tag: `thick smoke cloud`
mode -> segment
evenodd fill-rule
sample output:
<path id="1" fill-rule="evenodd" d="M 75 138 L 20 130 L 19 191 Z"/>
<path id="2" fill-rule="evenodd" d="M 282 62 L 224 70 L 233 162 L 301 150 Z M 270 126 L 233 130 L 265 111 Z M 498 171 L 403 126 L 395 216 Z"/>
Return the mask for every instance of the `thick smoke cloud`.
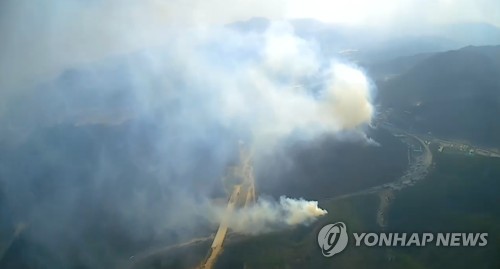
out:
<path id="1" fill-rule="evenodd" d="M 206 223 L 219 216 L 210 198 L 223 196 L 221 178 L 228 164 L 235 161 L 238 141 L 243 140 L 257 158 L 276 149 L 285 138 L 311 141 L 320 136 L 350 133 L 362 137 L 363 126 L 369 124 L 374 111 L 371 101 L 372 88 L 369 81 L 357 67 L 324 56 L 319 45 L 313 41 L 298 37 L 287 22 L 275 22 L 262 32 L 241 32 L 230 27 L 174 27 L 175 18 L 166 22 L 146 19 L 151 10 L 146 5 L 134 4 L 113 12 L 114 1 L 65 4 L 57 0 L 52 8 L 59 12 L 47 26 L 45 21 L 55 10 L 28 8 L 24 2 L 15 8 L 15 15 L 31 10 L 25 39 L 18 39 L 19 26 L 4 18 L 1 28 L 15 38 L 2 45 L 2 89 L 6 89 L 0 104 L 2 163 L 0 172 L 1 212 L 14 226 L 22 222 L 29 226 L 24 233 L 27 243 L 43 249 L 44 256 L 35 250 L 26 251 L 28 263 L 68 269 L 76 263 L 92 268 L 108 267 L 114 263 L 102 261 L 149 247 L 152 242 L 159 245 L 178 242 L 207 234 Z M 234 230 L 252 234 L 269 231 L 301 223 L 307 224 L 326 213 L 314 202 L 283 198 L 278 202 L 261 199 L 255 206 L 237 211 L 238 218 L 254 224 L 248 231 L 243 221 L 230 224 Z M 120 23 L 129 19 L 149 22 L 144 29 L 130 22 L 128 32 Z"/>
<path id="2" fill-rule="evenodd" d="M 166 100 L 152 106 L 163 113 L 163 104 L 168 103 L 173 93 L 176 100 L 188 106 L 194 100 L 199 100 L 194 107 L 185 108 L 189 113 L 189 118 L 181 118 L 182 125 L 187 125 L 189 129 L 205 129 L 211 125 L 221 125 L 235 133 L 237 137 L 244 140 L 253 152 L 255 157 L 274 149 L 279 142 L 293 135 L 302 139 L 311 140 L 322 135 L 335 135 L 340 132 L 354 129 L 369 123 L 373 113 L 373 107 L 370 98 L 371 91 L 368 79 L 356 68 L 330 60 L 321 61 L 321 53 L 316 44 L 296 36 L 288 23 L 278 22 L 271 24 L 267 30 L 261 34 L 254 33 L 244 34 L 223 29 L 207 35 L 195 40 L 181 36 L 173 59 L 183 71 L 182 75 L 189 79 L 192 86 L 179 93 L 174 91 L 165 94 Z M 259 200 L 256 206 L 238 211 L 234 219 L 239 222 L 229 224 L 231 228 L 241 232 L 248 227 L 243 223 L 251 223 L 251 229 L 245 233 L 255 234 L 302 223 L 308 223 L 326 212 L 318 208 L 316 202 L 286 198 L 282 198 L 278 204 L 267 200 Z M 145 100 L 152 100 L 147 96 Z"/>
<path id="3" fill-rule="evenodd" d="M 231 215 L 227 216 L 225 211 L 219 209 L 215 213 L 219 222 L 228 216 L 228 227 L 236 232 L 244 234 L 256 234 L 274 231 L 288 227 L 302 224 L 306 225 L 311 223 L 319 217 L 327 214 L 327 211 L 318 207 L 318 202 L 314 201 L 307 201 L 303 199 L 293 199 L 282 196 L 278 203 L 260 197 L 257 203 L 248 207 L 239 209 Z"/>
<path id="4" fill-rule="evenodd" d="M 496 0 L 468 1 L 464 0 L 454 1 L 419 1 L 411 0 L 399 1 L 387 0 L 375 2 L 364 0 L 348 1 L 338 0 L 286 1 L 282 0 L 262 1 L 254 1 L 242 0 L 230 8 L 226 0 L 215 0 L 201 1 L 197 0 L 175 1 L 167 0 L 121 1 L 117 0 L 79 1 L 50 0 L 46 1 L 7 0 L 0 2 L 0 31 L 3 41 L 0 45 L 0 85 L 3 94 L 14 91 L 19 87 L 29 87 L 38 82 L 54 78 L 68 67 L 76 66 L 114 55 L 128 53 L 135 50 L 164 44 L 170 37 L 166 29 L 174 30 L 181 26 L 202 26 L 229 23 L 254 17 L 264 17 L 273 19 L 312 18 L 327 22 L 344 23 L 353 23 L 361 27 L 380 25 L 388 29 L 406 32 L 421 32 L 422 24 L 429 29 L 435 28 L 435 23 L 460 23 L 469 22 L 490 23 L 500 27 L 498 12 L 500 8 Z"/>
<path id="5" fill-rule="evenodd" d="M 421 20 L 434 30 L 433 22 L 457 22 L 461 16 L 468 21 L 484 21 L 499 25 L 497 0 L 465 1 L 386 1 L 240 1 L 210 0 L 206 1 L 132 0 L 48 1 L 8 0 L 0 2 L 0 172 L 0 246 L 15 242 L 7 252 L 0 248 L 0 253 L 23 263 L 10 266 L 16 268 L 115 268 L 118 261 L 152 246 L 164 246 L 211 233 L 210 224 L 216 223 L 225 212 L 211 201 L 225 195 L 220 179 L 237 157 L 238 141 L 243 140 L 252 152 L 257 166 L 263 154 L 278 152 L 281 144 L 298 140 L 312 141 L 321 136 L 357 137 L 372 143 L 362 132 L 374 113 L 371 84 L 361 71 L 351 64 L 327 57 L 319 43 L 312 39 L 297 35 L 289 23 L 276 21 L 261 31 L 240 31 L 224 24 L 259 16 L 273 19 L 309 17 L 335 22 L 371 25 L 380 22 L 388 29 L 419 29 Z M 236 211 L 231 228 L 240 232 L 255 234 L 313 221 L 325 212 L 311 201 L 282 198 L 278 201 L 260 199 L 254 206 Z M 331 38 L 322 41 L 330 51 L 337 50 Z M 369 44 L 376 39 L 371 32 L 366 38 Z M 351 48 L 348 43 L 339 45 L 339 49 Z"/>
<path id="6" fill-rule="evenodd" d="M 198 72 L 205 75 L 201 78 L 207 86 L 197 90 L 194 94 L 205 97 L 205 103 L 211 103 L 216 110 L 210 114 L 215 120 L 223 123 L 250 136 L 251 143 L 254 147 L 271 146 L 277 141 L 295 132 L 310 138 L 327 133 L 333 134 L 369 123 L 373 112 L 370 84 L 362 72 L 353 67 L 340 63 L 321 60 L 321 53 L 316 44 L 298 37 L 294 33 L 292 28 L 287 23 L 273 23 L 262 35 L 256 34 L 242 35 L 238 33 L 224 31 L 216 35 L 218 39 L 225 40 L 225 44 L 215 44 L 220 48 L 231 53 L 237 53 L 242 50 L 251 55 L 238 56 L 238 62 L 226 55 L 213 53 L 191 56 L 192 61 L 187 70 L 193 73 L 191 77 L 197 77 Z M 213 46 L 216 41 L 211 38 L 208 42 Z M 215 65 L 212 60 L 221 60 Z"/>
<path id="7" fill-rule="evenodd" d="M 0 31 L 3 41 L 0 45 L 0 85 L 3 95 L 23 88 L 32 87 L 41 82 L 53 79 L 67 68 L 75 67 L 118 55 L 130 53 L 137 50 L 163 45 L 171 39 L 172 32 L 183 31 L 188 27 L 204 28 L 250 18 L 256 16 L 275 18 L 284 12 L 285 1 L 238 1 L 237 7 L 227 9 L 228 3 L 224 0 L 214 0 L 206 1 L 190 0 L 186 1 L 152 0 L 139 1 L 127 0 L 70 1 L 60 0 L 36 1 L 22 0 L 9 0 L 0 2 Z"/>

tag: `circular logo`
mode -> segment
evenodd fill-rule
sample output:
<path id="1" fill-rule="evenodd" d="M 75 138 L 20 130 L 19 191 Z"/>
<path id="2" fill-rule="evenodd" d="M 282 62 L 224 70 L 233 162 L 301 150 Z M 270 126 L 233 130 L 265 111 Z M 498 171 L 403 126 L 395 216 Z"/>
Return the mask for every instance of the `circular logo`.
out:
<path id="1" fill-rule="evenodd" d="M 344 250 L 348 242 L 348 238 L 346 225 L 342 222 L 337 222 L 337 223 L 325 225 L 320 231 L 318 235 L 318 244 L 322 250 L 322 254 L 326 257 L 330 257 Z"/>

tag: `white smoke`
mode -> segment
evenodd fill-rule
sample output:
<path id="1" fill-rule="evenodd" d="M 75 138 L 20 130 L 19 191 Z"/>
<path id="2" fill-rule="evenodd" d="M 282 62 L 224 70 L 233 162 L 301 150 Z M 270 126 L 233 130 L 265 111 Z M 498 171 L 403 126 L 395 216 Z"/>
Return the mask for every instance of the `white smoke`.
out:
<path id="1" fill-rule="evenodd" d="M 14 217 L 24 217 L 30 225 L 31 234 L 26 236 L 27 244 L 34 242 L 40 252 L 29 252 L 26 256 L 73 261 L 75 256 L 93 258 L 82 262 L 89 268 L 107 268 L 119 266 L 96 266 L 95 259 L 115 252 L 111 227 L 119 227 L 120 241 L 127 237 L 142 243 L 154 238 L 175 237 L 177 241 L 193 236 L 209 206 L 209 193 L 220 186 L 218 179 L 232 155 L 234 140 L 244 139 L 253 151 L 256 160 L 263 151 L 272 151 L 277 144 L 289 137 L 312 140 L 322 135 L 366 137 L 361 127 L 369 123 L 374 111 L 371 102 L 371 85 L 362 72 L 354 66 L 326 58 L 315 41 L 299 37 L 287 22 L 274 22 L 263 32 L 241 32 L 221 25 L 258 16 L 274 19 L 287 17 L 289 0 L 262 1 L 189 0 L 183 1 L 157 0 L 42 1 L 3 0 L 0 7 L 0 141 L 29 140 L 19 153 L 20 165 L 10 161 L 2 165 L 2 174 L 3 204 Z M 253 234 L 311 222 L 325 213 L 314 201 L 296 200 L 282 197 L 278 203 L 264 199 L 247 208 L 236 209 L 229 225 L 234 230 Z M 60 136 L 45 135 L 45 128 L 63 123 L 62 131 L 73 124 L 101 123 L 126 123 L 116 140 L 119 146 L 102 145 L 102 149 L 71 150 L 75 145 L 79 149 L 87 144 L 73 145 L 70 133 L 60 138 L 68 143 L 52 143 Z M 308 3 L 295 10 L 308 13 L 307 9 L 313 7 L 333 18 L 331 11 L 353 18 L 341 9 Z M 80 155 L 96 162 L 92 165 L 74 165 Z M 45 267 L 73 268 L 80 265 L 62 263 Z M 210 217 L 220 220 L 226 210 L 218 209 Z M 31 148 L 38 149 L 40 154 L 22 155 Z M 34 168 L 24 174 L 24 161 Z M 101 140 L 100 133 L 91 131 L 88 136 L 96 135 L 96 141 Z M 66 183 L 68 178 L 78 179 L 75 185 Z M 82 208 L 88 217 L 80 218 Z M 40 186 L 51 186 L 48 193 Z M 144 141 L 154 145 L 142 147 Z M 102 233 L 92 234 L 103 227 Z"/>
<path id="2" fill-rule="evenodd" d="M 199 97 L 203 98 L 203 104 L 196 104 L 210 110 L 205 116 L 232 129 L 250 133 L 251 142 L 254 149 L 272 148 L 279 140 L 293 133 L 298 133 L 309 140 L 321 134 L 335 134 L 341 131 L 350 130 L 369 123 L 373 114 L 370 83 L 363 73 L 355 67 L 343 63 L 321 59 L 321 50 L 316 43 L 296 36 L 291 26 L 284 22 L 274 22 L 263 34 L 244 34 L 233 31 L 224 31 L 207 34 L 208 39 L 194 40 L 181 38 L 179 46 L 175 48 L 182 69 L 192 81 L 193 85 L 200 84 L 199 88 L 191 88 L 184 92 L 186 98 Z M 230 53 L 250 53 L 252 57 L 231 58 L 231 55 L 216 55 L 201 53 L 195 50 L 207 44 L 219 46 Z M 192 107 L 192 111 L 197 112 L 201 107 Z"/>
<path id="3" fill-rule="evenodd" d="M 205 31 L 203 36 L 196 32 L 191 36 L 176 37 L 174 44 L 169 51 L 176 55 L 169 55 L 169 61 L 189 81 L 189 87 L 162 92 L 155 91 L 155 95 L 142 92 L 139 96 L 148 101 L 148 111 L 161 110 L 173 99 L 181 103 L 180 129 L 187 127 L 196 135 L 204 132 L 206 126 L 221 124 L 241 136 L 247 143 L 256 158 L 263 152 L 272 151 L 280 141 L 293 135 L 309 141 L 323 135 L 333 135 L 348 130 L 362 139 L 366 139 L 359 127 L 370 123 L 374 111 L 371 101 L 371 85 L 361 70 L 349 65 L 331 60 L 322 60 L 320 48 L 314 42 L 298 37 L 287 22 L 273 22 L 264 33 L 243 33 L 231 30 Z M 253 234 L 262 233 L 300 224 L 308 224 L 326 213 L 315 201 L 297 200 L 281 197 L 279 203 L 260 198 L 254 206 L 237 209 L 229 218 L 229 228 L 239 232 Z M 214 213 L 216 223 L 225 217 L 225 209 L 217 209 Z M 217 47 L 215 53 L 208 48 Z"/>
<path id="4" fill-rule="evenodd" d="M 219 208 L 215 211 L 217 216 L 216 220 L 219 222 L 226 218 L 228 219 L 228 227 L 234 231 L 244 234 L 259 234 L 278 230 L 287 227 L 299 225 L 307 225 L 311 223 L 321 216 L 327 214 L 327 211 L 318 207 L 318 201 L 307 201 L 303 199 L 293 199 L 282 196 L 278 203 L 269 199 L 259 198 L 256 203 L 248 207 L 236 209 L 229 217 L 224 209 Z"/>
<path id="5" fill-rule="evenodd" d="M 146 188 L 126 202 L 114 200 L 112 209 L 124 218 L 138 220 L 134 223 L 126 222 L 132 233 L 142 234 L 139 227 L 155 227 L 160 237 L 171 232 L 190 233 L 186 223 L 194 225 L 206 213 L 199 209 L 209 206 L 208 198 L 225 166 L 232 157 L 231 141 L 241 139 L 250 147 L 255 158 L 267 151 L 273 151 L 279 142 L 291 138 L 311 140 L 323 135 L 335 136 L 347 130 L 363 138 L 362 127 L 370 122 L 373 112 L 370 83 L 361 70 L 351 65 L 325 58 L 318 43 L 295 35 L 292 25 L 286 22 L 273 22 L 262 32 L 246 32 L 227 27 L 180 27 L 157 20 L 164 11 L 173 15 L 176 10 L 141 8 L 139 3 L 112 12 L 114 0 L 103 6 L 97 2 L 81 8 L 78 2 L 67 7 L 60 1 L 56 11 L 36 16 L 16 16 L 25 12 L 22 6 L 9 17 L 28 17 L 34 42 L 16 43 L 19 38 L 7 38 L 0 55 L 12 55 L 0 65 L 0 70 L 4 70 L 0 84 L 16 93 L 16 102 L 9 102 L 7 98 L 0 98 L 0 121 L 6 115 L 8 129 L 16 139 L 19 133 L 24 134 L 23 126 L 51 126 L 61 123 L 75 124 L 75 118 L 89 118 L 84 122 L 96 122 L 95 118 L 127 119 L 151 121 L 155 131 L 152 152 L 147 164 L 137 154 L 138 167 L 148 166 L 152 174 L 134 180 L 147 182 L 150 175 L 157 183 L 137 185 L 161 186 Z M 264 199 L 247 208 L 236 209 L 229 225 L 233 230 L 253 234 L 311 222 L 327 212 L 319 208 L 317 202 L 282 197 L 278 203 Z M 50 83 L 46 92 L 16 88 L 17 82 L 59 81 L 62 73 L 71 68 L 78 70 L 66 78 L 66 83 Z M 110 181 L 120 168 L 106 164 L 116 156 L 104 155 L 102 164 L 94 169 L 105 185 L 124 184 Z M 83 62 L 86 68 L 85 85 L 72 82 Z M 3 30 L 15 37 L 20 33 L 17 24 L 10 23 Z M 67 206 L 64 211 L 69 217 L 74 210 L 70 203 L 58 203 Z M 226 211 L 216 210 L 210 218 L 220 219 Z M 125 70 L 118 79 L 106 70 Z M 53 229 L 49 220 L 44 220 L 44 230 Z M 117 96 L 127 100 L 112 107 Z M 152 199 L 163 206 L 153 209 L 150 205 Z M 166 190 L 162 195 L 151 196 L 157 189 Z M 53 18 L 49 26 L 42 23 L 47 17 Z M 117 111 L 126 111 L 127 115 L 113 115 Z M 200 148 L 209 153 L 200 156 Z M 34 210 L 44 213 L 50 209 Z"/>
<path id="6" fill-rule="evenodd" d="M 189 182 L 190 171 L 197 169 L 194 155 L 196 143 L 228 146 L 224 139 L 209 134 L 212 127 L 218 126 L 231 132 L 233 136 L 246 141 L 256 159 L 261 154 L 273 151 L 280 141 L 293 136 L 311 141 L 321 135 L 336 135 L 350 129 L 352 134 L 364 138 L 361 127 L 370 123 L 373 112 L 370 83 L 361 70 L 351 65 L 323 58 L 320 47 L 314 42 L 297 36 L 290 24 L 283 22 L 273 22 L 263 33 L 245 33 L 226 28 L 192 29 L 171 34 L 166 45 L 144 51 L 138 59 L 129 55 L 127 59 L 134 102 L 129 110 L 135 118 L 153 117 L 156 125 L 164 128 L 166 138 L 156 142 L 158 154 L 164 158 L 175 174 Z M 327 212 L 317 207 L 317 202 L 281 198 L 279 203 L 261 199 L 252 207 L 238 210 L 230 225 L 234 230 L 250 233 L 258 233 L 301 223 L 309 223 Z M 221 165 L 226 161 L 228 149 L 221 146 L 214 162 Z M 179 222 L 175 221 L 180 213 L 172 213 L 165 226 L 176 229 Z M 189 208 L 183 211 L 186 220 L 199 213 Z M 71 100 L 70 92 L 63 92 L 64 101 Z M 188 188 L 189 184 L 172 187 L 166 180 L 168 188 Z M 112 96 L 113 92 L 99 92 L 99 96 L 108 94 Z M 179 200 L 188 198 L 178 196 Z M 176 189 L 173 193 L 181 193 Z"/>

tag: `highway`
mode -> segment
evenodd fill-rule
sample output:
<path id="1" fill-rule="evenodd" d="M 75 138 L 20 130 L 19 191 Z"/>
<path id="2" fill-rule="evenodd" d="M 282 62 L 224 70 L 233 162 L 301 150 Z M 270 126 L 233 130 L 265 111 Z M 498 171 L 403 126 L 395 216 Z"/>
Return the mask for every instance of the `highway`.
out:
<path id="1" fill-rule="evenodd" d="M 377 213 L 377 222 L 382 228 L 386 225 L 384 216 L 386 211 L 390 205 L 394 196 L 394 192 L 413 185 L 418 181 L 426 177 L 433 160 L 433 156 L 428 143 L 435 143 L 440 145 L 457 148 L 464 148 L 476 150 L 476 154 L 492 157 L 500 157 L 498 150 L 492 149 L 483 149 L 462 143 L 443 140 L 426 135 L 418 135 L 409 133 L 394 126 L 387 124 L 381 124 L 380 127 L 387 130 L 407 144 L 408 148 L 408 156 L 409 162 L 408 167 L 402 176 L 391 182 L 339 196 L 332 197 L 322 200 L 322 203 L 349 197 L 373 193 L 378 193 L 380 197 L 381 201 L 379 209 Z M 206 256 L 197 268 L 209 269 L 214 267 L 217 260 L 223 252 L 225 240 L 230 231 L 228 225 L 228 221 L 233 213 L 237 208 L 249 206 L 254 203 L 256 198 L 255 191 L 255 184 L 252 161 L 249 152 L 240 147 L 240 159 L 238 165 L 232 168 L 230 177 L 237 179 L 233 186 L 227 202 L 225 213 L 214 236 L 200 238 L 194 239 L 188 242 L 149 252 L 145 254 L 132 258 L 141 260 L 151 256 L 155 256 L 175 248 L 188 246 L 214 239 Z"/>
<path id="2" fill-rule="evenodd" d="M 472 154 L 496 158 L 500 157 L 500 151 L 496 149 L 483 148 L 466 143 L 455 141 L 450 141 L 433 137 L 428 135 L 422 135 L 412 134 L 404 130 L 398 128 L 390 124 L 379 124 L 379 127 L 387 130 L 407 144 L 408 148 L 408 154 L 409 164 L 407 169 L 404 174 L 393 182 L 384 184 L 358 191 L 338 196 L 328 198 L 321 201 L 321 202 L 325 202 L 342 199 L 349 197 L 373 193 L 379 193 L 383 191 L 396 191 L 413 185 L 419 180 L 425 178 L 432 163 L 433 157 L 431 150 L 429 148 L 429 143 L 435 143 L 445 148 L 447 147 L 469 153 L 470 153 L 472 149 Z M 416 146 L 412 141 L 418 142 L 419 147 L 423 150 L 421 152 L 414 150 Z"/>
<path id="3" fill-rule="evenodd" d="M 228 201 L 228 202 L 225 214 L 222 219 L 218 229 L 216 233 L 212 244 L 206 259 L 205 259 L 204 263 L 200 268 L 212 268 L 216 261 L 218 257 L 222 252 L 223 248 L 223 243 L 227 234 L 228 228 L 228 221 L 231 216 L 240 195 L 241 189 L 241 185 L 237 185 L 233 187 L 233 191 Z"/>
<path id="4" fill-rule="evenodd" d="M 327 202 L 335 200 L 344 199 L 350 197 L 373 193 L 378 193 L 385 190 L 389 190 L 396 191 L 415 184 L 419 180 L 423 179 L 427 174 L 428 170 L 432 163 L 433 155 L 426 142 L 418 136 L 389 125 L 380 125 L 380 127 L 390 131 L 395 136 L 400 138 L 408 146 L 409 160 L 408 168 L 403 175 L 392 182 L 383 184 L 358 191 L 338 196 L 331 197 L 323 200 L 320 202 Z M 422 150 L 422 152 L 413 152 L 413 150 L 416 146 L 417 143 Z"/>
<path id="5" fill-rule="evenodd" d="M 116 268 L 127 268 L 129 269 L 136 268 L 142 264 L 146 264 L 148 260 L 152 260 L 165 254 L 175 249 L 192 246 L 198 244 L 202 243 L 209 240 L 213 240 L 214 236 L 195 238 L 189 241 L 181 243 L 160 248 L 153 249 L 130 257 L 129 256 L 128 260 L 122 261 L 120 265 Z"/>
<path id="6" fill-rule="evenodd" d="M 15 227 L 15 228 L 14 232 L 12 236 L 9 240 L 4 246 L 0 246 L 0 262 L 4 257 L 5 253 L 8 251 L 11 246 L 23 231 L 27 228 L 28 228 L 28 224 L 27 224 L 23 222 L 19 222 Z"/>
<path id="7" fill-rule="evenodd" d="M 195 268 L 204 269 L 213 268 L 218 258 L 223 253 L 224 243 L 230 231 L 228 224 L 231 217 L 236 208 L 251 206 L 256 201 L 255 187 L 255 183 L 252 160 L 250 153 L 244 148 L 240 146 L 240 155 L 238 165 L 229 170 L 231 174 L 225 175 L 237 180 L 234 185 L 230 186 L 232 190 L 229 196 L 225 212 L 221 219 L 216 234 L 208 237 L 196 238 L 186 242 L 161 248 L 153 249 L 137 255 L 132 256 L 127 260 L 122 262 L 121 268 L 135 268 L 141 264 L 145 264 L 149 261 L 161 256 L 170 251 L 178 248 L 187 247 L 205 242 L 212 239 L 212 243 L 208 251 L 206 256 L 200 264 Z"/>
<path id="8" fill-rule="evenodd" d="M 427 135 L 421 135 L 422 138 L 436 144 L 440 145 L 440 151 L 446 150 L 450 150 L 461 151 L 473 155 L 479 155 L 483 156 L 496 158 L 500 158 L 500 150 L 493 148 L 486 148 L 474 145 L 470 143 L 463 141 L 459 141 L 447 140 L 434 137 Z"/>
<path id="9" fill-rule="evenodd" d="M 232 216 L 234 209 L 240 206 L 245 207 L 251 205 L 255 200 L 255 186 L 252 163 L 250 154 L 245 148 L 240 148 L 240 163 L 236 168 L 232 170 L 234 172 L 230 176 L 240 180 L 240 184 L 234 185 L 233 190 L 229 198 L 225 214 L 222 219 L 219 226 L 210 249 L 207 256 L 199 267 L 202 269 L 212 269 L 223 250 L 223 246 L 228 230 L 228 224 L 229 220 Z"/>

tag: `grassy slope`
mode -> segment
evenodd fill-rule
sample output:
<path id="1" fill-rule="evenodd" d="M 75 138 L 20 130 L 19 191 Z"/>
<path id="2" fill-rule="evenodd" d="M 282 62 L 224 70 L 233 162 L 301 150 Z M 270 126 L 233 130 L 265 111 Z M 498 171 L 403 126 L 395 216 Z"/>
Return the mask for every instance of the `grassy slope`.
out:
<path id="1" fill-rule="evenodd" d="M 431 131 L 439 136 L 453 138 L 468 139 L 477 144 L 492 145 L 496 146 L 500 145 L 500 124 L 496 117 L 500 112 L 500 46 L 492 46 L 490 47 L 468 47 L 458 50 L 435 54 L 422 61 L 409 70 L 391 80 L 378 83 L 379 91 L 379 100 L 386 107 L 391 107 L 395 109 L 394 117 L 390 120 L 401 125 L 423 132 Z"/>
<path id="2" fill-rule="evenodd" d="M 492 159 L 462 155 L 436 154 L 437 166 L 426 181 L 410 189 L 405 190 L 400 193 L 389 215 L 390 228 L 394 230 L 416 231 L 453 232 L 489 232 L 488 246 L 481 248 L 443 248 L 429 247 L 417 249 L 405 249 L 398 252 L 407 258 L 399 263 L 407 265 L 416 263 L 425 267 L 422 268 L 441 268 L 445 266 L 451 268 L 500 268 L 500 259 L 497 253 L 500 253 L 500 206 L 498 194 L 500 187 L 500 159 Z M 404 266 L 404 268 L 420 268 L 418 267 Z"/>
<path id="3" fill-rule="evenodd" d="M 396 199 L 388 214 L 389 222 L 388 231 L 396 231 L 421 232 L 425 231 L 446 232 L 489 232 L 488 246 L 481 248 L 438 248 L 434 247 L 416 248 L 373 248 L 353 247 L 351 242 L 346 250 L 332 258 L 323 258 L 316 243 L 316 236 L 319 230 L 324 224 L 339 221 L 347 222 L 349 233 L 376 231 L 375 216 L 378 205 L 378 199 L 374 194 L 337 201 L 322 206 L 328 209 L 330 214 L 310 227 L 300 227 L 290 231 L 249 238 L 241 242 L 229 243 L 216 268 L 243 268 L 244 263 L 249 268 L 444 268 L 500 268 L 500 205 L 497 192 L 500 186 L 500 159 L 492 159 L 461 155 L 435 154 L 437 164 L 428 178 L 415 186 L 404 190 L 396 194 Z M 387 258 L 389 253 L 395 256 L 394 260 L 389 262 Z"/>

